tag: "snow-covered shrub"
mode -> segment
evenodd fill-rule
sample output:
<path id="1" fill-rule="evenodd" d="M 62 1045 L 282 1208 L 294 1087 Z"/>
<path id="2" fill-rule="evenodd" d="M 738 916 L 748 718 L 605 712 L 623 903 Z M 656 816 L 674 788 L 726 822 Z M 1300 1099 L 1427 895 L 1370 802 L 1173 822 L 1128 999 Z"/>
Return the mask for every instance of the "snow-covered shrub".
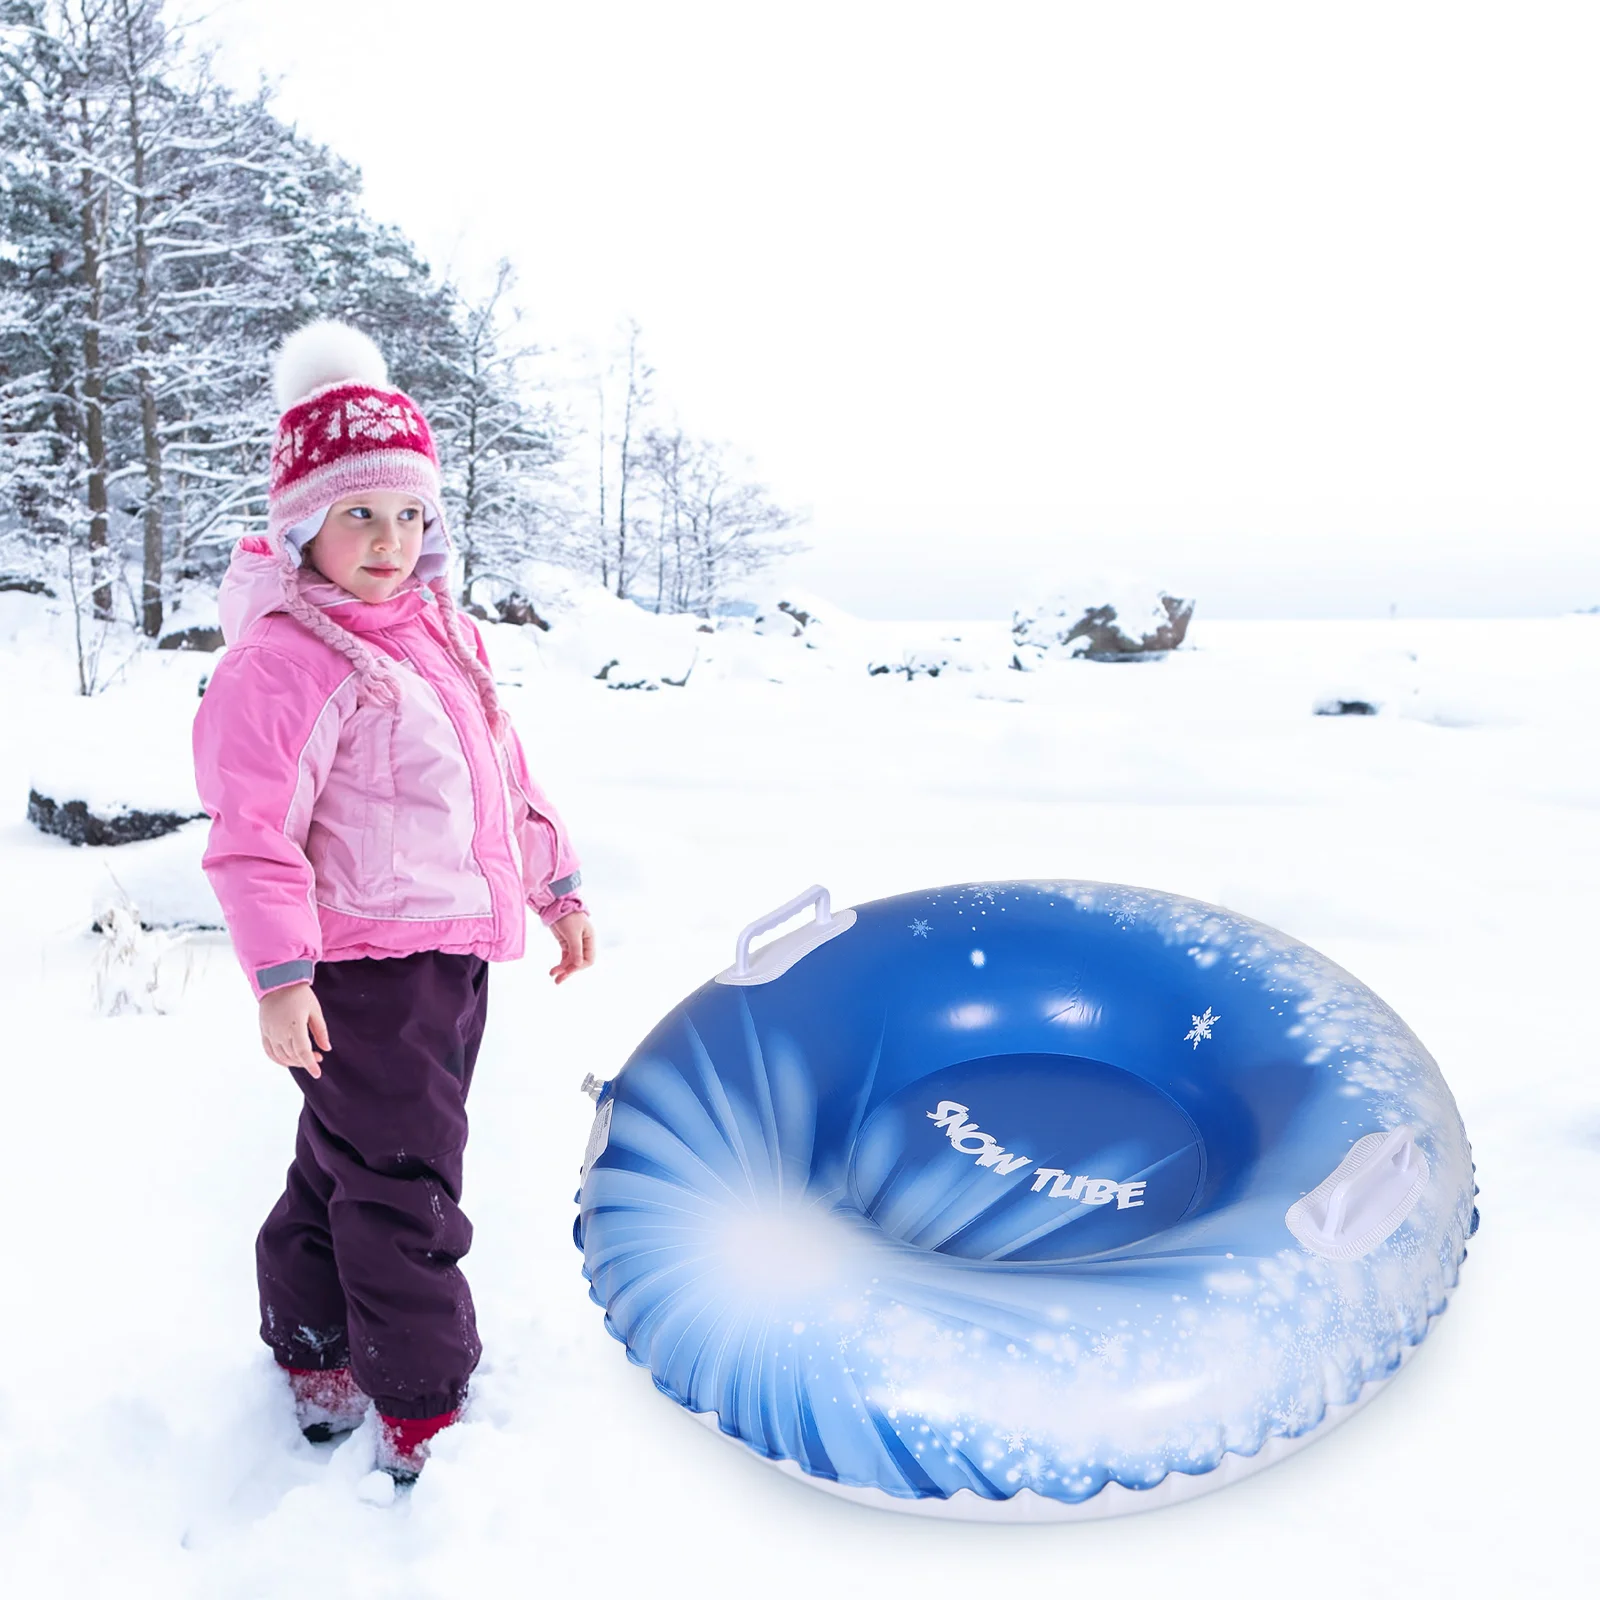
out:
<path id="1" fill-rule="evenodd" d="M 920 676 L 936 678 L 950 667 L 949 659 L 937 650 L 911 647 L 903 650 L 898 659 L 891 661 L 869 660 L 867 667 L 868 675 L 903 675 L 908 682 Z"/>
<path id="2" fill-rule="evenodd" d="M 148 928 L 142 923 L 139 908 L 124 893 L 104 907 L 98 919 L 103 940 L 95 962 L 93 986 L 95 1009 L 101 1016 L 170 1012 L 185 993 L 193 964 L 185 936 Z"/>
<path id="3" fill-rule="evenodd" d="M 1013 667 L 1027 671 L 1050 659 L 1083 659 L 1099 661 L 1136 660 L 1158 657 L 1182 644 L 1196 602 L 1159 590 L 1152 596 L 1147 586 L 1121 578 L 1073 583 L 1030 607 L 1013 612 Z"/>

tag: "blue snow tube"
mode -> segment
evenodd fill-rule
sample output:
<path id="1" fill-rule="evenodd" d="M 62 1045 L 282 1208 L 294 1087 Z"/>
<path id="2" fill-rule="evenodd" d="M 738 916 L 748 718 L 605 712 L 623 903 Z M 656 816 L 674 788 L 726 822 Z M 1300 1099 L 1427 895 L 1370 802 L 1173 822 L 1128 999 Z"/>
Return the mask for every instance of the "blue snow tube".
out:
<path id="1" fill-rule="evenodd" d="M 1139 1510 L 1219 1486 L 1281 1458 L 1366 1402 L 1419 1344 L 1454 1286 L 1476 1218 L 1471 1152 L 1450 1092 L 1426 1050 L 1390 1007 L 1333 962 L 1275 930 L 1214 906 L 1150 890 L 1090 882 L 1008 882 L 938 888 L 833 913 L 818 887 L 742 933 L 736 962 L 667 1015 L 599 1094 L 574 1230 L 605 1325 L 665 1394 L 790 1473 L 854 1499 L 934 1515 L 1039 1520 Z M 751 938 L 815 903 L 817 918 L 750 955 Z"/>

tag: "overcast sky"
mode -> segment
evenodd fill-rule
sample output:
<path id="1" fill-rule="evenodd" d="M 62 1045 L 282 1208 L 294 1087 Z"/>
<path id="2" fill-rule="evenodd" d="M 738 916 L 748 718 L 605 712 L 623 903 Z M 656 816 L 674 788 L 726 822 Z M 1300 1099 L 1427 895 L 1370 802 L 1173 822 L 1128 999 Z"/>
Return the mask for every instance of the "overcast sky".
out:
<path id="1" fill-rule="evenodd" d="M 278 112 L 364 169 L 370 211 L 403 227 L 438 268 L 474 284 L 501 253 L 511 256 L 538 337 L 569 352 L 610 341 L 624 316 L 640 321 L 658 386 L 688 430 L 734 442 L 779 497 L 810 512 L 795 578 L 868 616 L 1002 615 L 1049 578 L 1116 568 L 1196 597 L 1210 615 L 1538 614 L 1600 603 L 1600 9 L 1588 4 L 1068 4 L 596 3 L 592 0 L 222 0 L 208 22 L 229 80 L 279 79 Z"/>

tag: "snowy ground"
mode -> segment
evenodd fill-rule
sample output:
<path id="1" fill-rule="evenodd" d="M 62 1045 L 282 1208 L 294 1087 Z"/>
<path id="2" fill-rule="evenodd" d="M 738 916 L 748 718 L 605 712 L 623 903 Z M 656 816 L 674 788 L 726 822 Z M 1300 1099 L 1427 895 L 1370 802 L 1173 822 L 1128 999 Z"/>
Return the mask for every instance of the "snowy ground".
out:
<path id="1" fill-rule="evenodd" d="M 613 1592 L 848 1596 L 911 1586 L 1130 1595 L 1179 1582 L 1186 1594 L 1577 1595 L 1598 1567 L 1590 1444 L 1600 1417 L 1591 1358 L 1600 1298 L 1600 1077 L 1594 1018 L 1595 906 L 1600 903 L 1600 617 L 1486 623 L 1194 624 L 1189 648 L 1161 663 L 870 678 L 856 661 L 757 653 L 658 692 L 613 692 L 506 628 L 490 644 L 533 760 L 580 842 L 601 963 L 557 992 L 544 975 L 554 948 L 534 924 L 531 958 L 494 971 L 465 1196 L 479 1233 L 469 1262 L 486 1350 L 469 1419 L 445 1439 L 413 1494 L 387 1507 L 361 1497 L 371 1440 L 320 1449 L 301 1442 L 255 1329 L 252 1234 L 282 1183 L 299 1096 L 258 1048 L 252 1001 L 225 942 L 202 937 L 174 954 L 189 974 L 168 1015 L 96 1016 L 92 983 L 101 940 L 86 930 L 109 856 L 43 839 L 22 820 L 30 775 L 82 720 L 60 628 L 36 601 L 6 594 L 0 622 L 6 701 L 0 751 L 0 1005 L 15 1031 L 5 1087 L 7 1238 L 0 1340 L 0 1589 L 9 1596 L 527 1596 L 601 1585 Z M 738 926 L 817 880 L 842 904 L 954 880 L 1049 875 L 1149 884 L 1229 905 L 1306 939 L 1366 980 L 1404 1015 L 1444 1067 L 1476 1148 L 1484 1218 L 1456 1299 L 1413 1364 L 1366 1411 L 1292 1460 L 1221 1494 L 1148 1515 L 1056 1529 L 939 1524 L 851 1507 L 786 1480 L 659 1398 L 603 1331 L 571 1246 L 572 1194 L 591 1109 L 578 1081 L 612 1074 L 658 1015 L 729 960 Z M 93 713 L 182 752 L 204 658 L 148 655 Z M 1313 702 L 1347 692 L 1384 701 L 1374 718 L 1314 718 Z M 964 630 L 1003 655 L 1003 627 Z"/>

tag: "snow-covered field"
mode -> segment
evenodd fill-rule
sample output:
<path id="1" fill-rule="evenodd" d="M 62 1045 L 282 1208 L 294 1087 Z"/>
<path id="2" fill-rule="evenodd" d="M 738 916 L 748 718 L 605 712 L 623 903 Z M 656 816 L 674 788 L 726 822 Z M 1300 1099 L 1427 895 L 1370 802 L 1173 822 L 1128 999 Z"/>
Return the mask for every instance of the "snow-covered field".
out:
<path id="1" fill-rule="evenodd" d="M 578 839 L 601 949 L 598 967 L 557 991 L 545 976 L 555 947 L 533 923 L 529 959 L 494 971 L 466 1187 L 478 1237 L 469 1261 L 486 1351 L 471 1407 L 408 1498 L 373 1504 L 366 1433 L 335 1449 L 304 1444 L 255 1329 L 252 1235 L 282 1183 L 299 1095 L 257 1044 L 253 1003 L 224 939 L 194 937 L 166 956 L 166 1014 L 97 1015 L 93 984 L 104 941 L 88 928 L 109 865 L 137 877 L 140 846 L 95 852 L 41 837 L 23 819 L 32 777 L 136 744 L 139 783 L 180 796 L 201 656 L 143 654 L 99 703 L 75 700 L 66 623 L 39 600 L 0 595 L 0 656 L 7 688 L 0 751 L 0 984 L 12 1041 L 4 1070 L 6 1235 L 0 1327 L 0 1592 L 10 1596 L 519 1596 L 578 1592 L 856 1596 L 896 1590 L 1135 1596 L 1164 1584 L 1190 1595 L 1582 1595 L 1600 1568 L 1591 1458 L 1600 1412 L 1593 1351 L 1600 1304 L 1600 1045 L 1594 1019 L 1600 874 L 1600 617 L 1479 622 L 1194 623 L 1189 647 L 1161 662 L 1007 671 L 1004 626 L 837 625 L 820 646 L 755 631 L 650 641 L 671 676 L 685 647 L 697 665 L 686 687 L 617 693 L 593 678 L 595 638 L 494 627 L 489 644 L 532 759 Z M 1059 1528 L 942 1524 L 855 1508 L 788 1481 L 662 1400 L 603 1331 L 571 1242 L 572 1196 L 592 1109 L 579 1080 L 612 1074 L 659 1015 L 729 960 L 738 927 L 816 880 L 842 905 L 936 883 L 1045 875 L 1157 885 L 1261 917 L 1328 953 L 1394 1004 L 1442 1064 L 1475 1145 L 1483 1219 L 1455 1301 L 1415 1360 L 1373 1405 L 1303 1453 L 1235 1488 L 1154 1514 Z M 958 633 L 979 671 L 868 676 L 863 659 L 925 652 Z M 1313 717 L 1328 697 L 1376 698 L 1376 717 Z"/>

